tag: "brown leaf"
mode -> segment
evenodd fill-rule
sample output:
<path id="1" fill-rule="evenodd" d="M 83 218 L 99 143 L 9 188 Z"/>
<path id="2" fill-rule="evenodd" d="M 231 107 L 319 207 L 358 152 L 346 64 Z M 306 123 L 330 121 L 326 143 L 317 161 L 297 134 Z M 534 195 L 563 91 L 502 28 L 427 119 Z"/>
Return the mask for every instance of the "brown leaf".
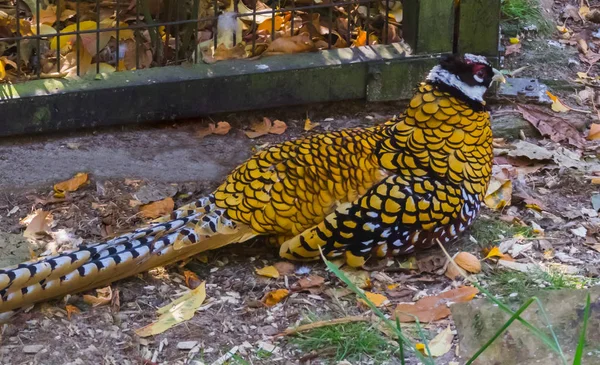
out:
<path id="1" fill-rule="evenodd" d="M 173 198 L 169 197 L 162 200 L 143 205 L 140 208 L 140 213 L 144 218 L 153 219 L 168 214 L 172 212 L 174 208 L 174 203 Z"/>
<path id="2" fill-rule="evenodd" d="M 21 221 L 23 224 L 28 221 L 27 227 L 23 234 L 24 237 L 29 238 L 35 238 L 38 233 L 46 233 L 49 229 L 49 212 L 40 209 L 36 211 Z"/>
<path id="3" fill-rule="evenodd" d="M 64 192 L 68 192 L 75 191 L 80 187 L 88 182 L 88 173 L 77 173 L 74 177 L 68 180 L 58 183 L 54 185 L 54 191 L 59 194 L 64 194 Z"/>
<path id="4" fill-rule="evenodd" d="M 316 51 L 317 49 L 309 34 L 303 33 L 298 35 L 290 37 L 281 37 L 274 40 L 269 46 L 265 52 L 265 55 L 272 54 L 289 54 L 307 52 Z"/>
<path id="5" fill-rule="evenodd" d="M 273 123 L 272 127 L 269 129 L 269 133 L 274 134 L 280 135 L 284 133 L 286 131 L 287 127 L 286 123 L 282 121 L 278 120 L 275 120 Z"/>
<path id="6" fill-rule="evenodd" d="M 590 129 L 588 135 L 588 140 L 595 140 L 600 139 L 600 124 L 596 123 L 593 123 L 590 127 Z"/>
<path id="7" fill-rule="evenodd" d="M 513 44 L 506 46 L 505 51 L 505 56 L 509 56 L 509 55 L 514 53 L 515 54 L 520 52 L 522 46 L 521 43 L 515 43 L 517 44 Z"/>
<path id="8" fill-rule="evenodd" d="M 184 270 L 184 275 L 186 286 L 187 286 L 191 289 L 194 289 L 198 287 L 202 282 L 197 275 L 193 272 L 189 270 Z"/>
<path id="9" fill-rule="evenodd" d="M 111 303 L 113 295 L 112 290 L 110 286 L 106 287 L 97 289 L 96 288 L 97 296 L 89 295 L 83 295 L 83 299 L 85 303 L 92 305 L 94 307 Z"/>
<path id="10" fill-rule="evenodd" d="M 580 132 L 564 118 L 555 114 L 551 114 L 547 112 L 539 107 L 530 105 L 519 105 L 517 108 L 522 114 L 524 118 L 534 126 L 542 135 L 550 137 L 550 139 L 556 142 L 566 141 L 572 145 L 579 148 L 584 148 L 585 140 Z"/>
<path id="11" fill-rule="evenodd" d="M 212 134 L 221 135 L 225 135 L 230 131 L 231 127 L 229 123 L 224 121 L 219 121 L 215 127 L 215 123 L 209 123 L 209 125 L 205 128 L 204 128 L 197 130 L 196 135 L 201 138 L 203 138 L 207 136 Z"/>
<path id="12" fill-rule="evenodd" d="M 70 320 L 71 320 L 72 313 L 73 314 L 78 314 L 82 312 L 77 307 L 73 305 L 67 304 L 65 307 L 65 309 L 67 313 L 67 319 Z"/>
<path id="13" fill-rule="evenodd" d="M 466 302 L 472 300 L 479 291 L 473 287 L 464 286 L 437 295 L 425 297 L 414 303 L 399 303 L 394 312 L 394 317 L 398 318 L 400 322 L 414 322 L 416 317 L 422 322 L 431 322 L 448 317 L 451 313 L 447 305 L 449 303 Z"/>
<path id="14" fill-rule="evenodd" d="M 295 265 L 289 262 L 285 261 L 280 261 L 282 262 L 278 262 L 273 265 L 281 275 L 288 275 L 292 274 L 295 270 Z"/>
<path id="15" fill-rule="evenodd" d="M 301 278 L 296 284 L 296 286 L 300 289 L 305 289 L 322 286 L 326 280 L 322 277 L 317 275 L 310 275 L 312 276 Z"/>
<path id="16" fill-rule="evenodd" d="M 254 139 L 255 138 L 268 134 L 271 127 L 272 127 L 272 123 L 270 119 L 265 117 L 264 117 L 262 122 L 255 124 L 251 127 L 252 131 L 246 131 L 244 132 L 248 138 Z"/>
<path id="17" fill-rule="evenodd" d="M 467 252 L 459 252 L 454 258 L 455 263 L 460 267 L 468 272 L 473 273 L 477 273 L 481 272 L 481 264 L 478 258 L 471 254 Z M 454 266 L 451 264 L 450 262 L 450 266 Z"/>

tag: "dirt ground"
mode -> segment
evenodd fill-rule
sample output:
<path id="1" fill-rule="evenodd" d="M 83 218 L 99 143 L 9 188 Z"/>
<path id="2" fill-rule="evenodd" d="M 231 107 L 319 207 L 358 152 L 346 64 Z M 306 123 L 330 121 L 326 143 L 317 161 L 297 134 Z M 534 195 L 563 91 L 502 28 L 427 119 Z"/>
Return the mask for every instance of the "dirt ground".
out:
<path id="1" fill-rule="evenodd" d="M 160 268 L 112 284 L 113 294 L 118 293 L 118 304 L 91 307 L 79 294 L 22 310 L 0 328 L 0 364 L 334 364 L 339 346 L 304 348 L 290 336 L 277 335 L 311 318 L 319 320 L 371 314 L 322 263 L 294 264 L 293 270 L 277 279 L 261 277 L 254 270 L 280 262 L 275 249 L 259 239 L 248 243 L 221 248 L 188 263 L 186 267 L 207 283 L 207 300 L 193 318 L 154 337 L 140 338 L 133 331 L 156 320 L 156 309 L 167 304 L 188 290 L 181 267 Z M 179 123 L 82 131 L 52 135 L 0 139 L 0 225 L 0 241 L 22 236 L 25 226 L 19 222 L 37 208 L 50 212 L 53 219 L 49 234 L 31 246 L 37 254 L 59 247 L 97 241 L 144 224 L 135 201 L 154 201 L 171 195 L 178 206 L 211 192 L 230 170 L 263 146 L 315 132 L 382 122 L 401 110 L 403 103 L 368 104 L 360 102 L 341 103 L 213 116 L 212 121 L 228 121 L 233 128 L 227 135 L 201 137 L 197 134 L 212 120 L 184 121 Z M 485 209 L 476 226 L 451 247 L 451 254 L 464 249 L 482 259 L 481 281 L 508 302 L 515 300 L 514 278 L 502 284 L 497 275 L 501 270 L 495 260 L 484 260 L 485 250 L 516 238 L 508 252 L 521 264 L 535 262 L 559 270 L 562 280 L 582 282 L 578 289 L 596 283 L 600 272 L 600 219 L 592 200 L 600 191 L 595 172 L 600 172 L 597 144 L 575 147 L 567 142 L 529 135 L 522 138 L 554 154 L 543 162 L 510 153 L 519 140 L 497 141 L 496 164 L 529 171 L 513 179 L 511 205 L 496 211 Z M 384 294 L 389 301 L 383 311 L 391 313 L 395 305 L 460 286 L 466 282 L 444 276 L 446 258 L 435 248 L 415 257 L 368 262 L 366 271 L 371 281 L 370 291 Z M 570 58 L 578 57 L 572 46 L 561 50 L 549 48 L 546 38 L 523 42 L 523 50 L 505 60 L 508 71 L 530 64 L 523 75 L 571 82 L 577 73 L 589 69 L 583 64 L 568 66 Z M 284 134 L 248 139 L 242 130 L 264 117 L 285 121 L 289 127 Z M 78 172 L 89 172 L 91 182 L 62 199 L 53 198 L 53 184 L 70 178 Z M 397 354 L 391 345 L 379 354 L 362 354 L 348 360 L 353 364 L 401 364 Z M 568 87 L 552 91 L 570 105 L 593 110 L 591 101 L 578 102 L 573 90 Z M 292 294 L 274 307 L 264 306 L 262 299 L 274 289 L 290 289 Z M 438 364 L 464 363 L 455 337 L 452 350 L 435 360 Z M 449 325 L 457 331 L 451 317 L 423 325 L 425 332 L 432 337 Z M 298 282 L 314 274 L 325 281 L 314 288 L 298 288 Z M 492 115 L 515 114 L 516 104 L 492 105 Z M 571 110 L 570 118 L 584 120 L 585 128 L 596 120 L 596 113 L 577 114 Z M 309 133 L 303 130 L 306 115 L 321 125 Z M 28 258 L 29 250 L 5 253 L 3 260 L 14 254 L 16 262 Z M 237 354 L 222 362 L 218 359 L 234 348 Z M 79 313 L 67 313 L 67 304 L 77 308 Z M 406 364 L 419 363 L 411 354 Z M 560 156 L 571 156 L 570 165 Z M 405 324 L 411 334 L 415 325 Z M 550 66 L 538 62 L 544 57 Z M 596 76 L 596 66 L 589 73 Z"/>

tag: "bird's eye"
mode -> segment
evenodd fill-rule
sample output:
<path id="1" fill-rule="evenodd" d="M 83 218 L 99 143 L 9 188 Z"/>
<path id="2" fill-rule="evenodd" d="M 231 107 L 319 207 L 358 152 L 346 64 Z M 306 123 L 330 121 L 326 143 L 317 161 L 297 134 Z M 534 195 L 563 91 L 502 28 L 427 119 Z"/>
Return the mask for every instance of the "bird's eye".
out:
<path id="1" fill-rule="evenodd" d="M 482 70 L 481 70 L 477 72 L 476 75 L 478 77 L 482 79 L 483 79 L 484 75 L 484 71 Z"/>

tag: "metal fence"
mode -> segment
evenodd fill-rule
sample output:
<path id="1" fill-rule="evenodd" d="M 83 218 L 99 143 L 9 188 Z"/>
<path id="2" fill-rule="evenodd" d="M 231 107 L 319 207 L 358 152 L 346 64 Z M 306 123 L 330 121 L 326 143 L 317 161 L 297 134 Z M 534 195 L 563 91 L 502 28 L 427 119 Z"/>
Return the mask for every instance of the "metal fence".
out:
<path id="1" fill-rule="evenodd" d="M 211 63 L 227 59 L 245 59 L 279 54 L 308 52 L 326 49 L 401 42 L 402 3 L 398 0 L 266 0 L 138 0 L 0 0 L 0 80 L 14 82 L 33 79 L 71 76 L 201 62 Z"/>

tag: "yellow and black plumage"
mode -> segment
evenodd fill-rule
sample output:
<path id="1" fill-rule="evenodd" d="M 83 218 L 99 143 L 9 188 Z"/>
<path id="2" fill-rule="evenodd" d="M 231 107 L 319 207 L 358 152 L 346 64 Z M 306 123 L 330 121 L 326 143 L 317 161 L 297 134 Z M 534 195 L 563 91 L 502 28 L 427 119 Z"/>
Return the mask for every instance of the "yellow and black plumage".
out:
<path id="1" fill-rule="evenodd" d="M 404 114 L 382 125 L 366 128 L 356 128 L 320 134 L 276 145 L 258 153 L 234 170 L 211 195 L 183 207 L 156 223 L 105 242 L 84 246 L 75 251 L 0 270 L 0 312 L 50 298 L 99 286 L 155 267 L 184 259 L 198 253 L 262 235 L 271 237 L 280 247 L 280 256 L 295 260 L 319 258 L 319 247 L 328 257 L 344 256 L 351 266 L 361 266 L 368 257 L 402 254 L 433 245 L 436 239 L 446 243 L 466 229 L 476 217 L 490 178 L 492 159 L 492 134 L 483 96 L 493 80 L 504 78 L 481 56 L 465 55 L 464 58 L 448 57 L 431 71 L 426 82 L 419 85 Z"/>

